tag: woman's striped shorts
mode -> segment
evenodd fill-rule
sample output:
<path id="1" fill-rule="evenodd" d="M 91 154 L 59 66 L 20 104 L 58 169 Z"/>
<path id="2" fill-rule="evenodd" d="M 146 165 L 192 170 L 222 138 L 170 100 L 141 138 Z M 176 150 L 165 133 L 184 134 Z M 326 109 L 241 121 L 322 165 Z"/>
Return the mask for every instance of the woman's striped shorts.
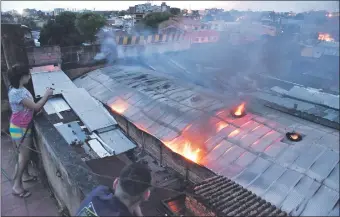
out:
<path id="1" fill-rule="evenodd" d="M 12 139 L 16 141 L 21 140 L 25 133 L 27 128 L 23 128 L 15 125 L 12 123 L 10 123 L 10 126 L 9 131 L 12 138 Z M 25 138 L 26 136 L 26 138 L 31 135 L 31 129 L 28 129 L 28 133 L 27 131 Z"/>

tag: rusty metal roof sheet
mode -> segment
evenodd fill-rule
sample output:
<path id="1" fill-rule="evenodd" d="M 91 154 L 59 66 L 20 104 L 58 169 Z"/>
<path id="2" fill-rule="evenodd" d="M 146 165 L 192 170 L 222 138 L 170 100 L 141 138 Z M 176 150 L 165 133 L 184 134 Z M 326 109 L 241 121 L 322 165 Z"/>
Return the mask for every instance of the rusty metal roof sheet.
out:
<path id="1" fill-rule="evenodd" d="M 200 143 L 204 155 L 199 161 L 201 165 L 220 175 L 227 177 L 265 199 L 273 205 L 291 214 L 306 215 L 314 212 L 314 204 L 319 203 L 321 207 L 317 212 L 323 215 L 329 215 L 333 213 L 339 202 L 339 135 L 338 131 L 272 110 L 260 111 L 266 116 L 249 112 L 244 117 L 236 119 L 230 116 L 230 109 L 227 104 L 228 100 L 222 101 L 214 97 L 180 85 L 166 78 L 155 75 L 146 71 L 140 71 L 135 68 L 113 66 L 91 72 L 82 78 L 75 79 L 75 84 L 88 90 L 93 97 L 108 105 L 112 109 L 134 124 L 140 129 L 160 139 L 165 145 L 169 146 L 183 142 L 184 131 L 203 137 L 203 139 L 194 143 Z M 304 136 L 302 141 L 295 143 L 288 141 L 285 137 L 286 132 L 295 130 Z M 322 200 L 327 201 L 327 205 L 318 201 Z"/>

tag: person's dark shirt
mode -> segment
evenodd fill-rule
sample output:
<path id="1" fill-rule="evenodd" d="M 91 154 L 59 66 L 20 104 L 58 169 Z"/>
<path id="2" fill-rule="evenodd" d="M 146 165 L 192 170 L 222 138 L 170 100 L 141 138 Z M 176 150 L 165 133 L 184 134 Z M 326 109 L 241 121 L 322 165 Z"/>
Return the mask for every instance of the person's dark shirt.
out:
<path id="1" fill-rule="evenodd" d="M 130 213 L 128 209 L 119 199 L 114 196 L 113 190 L 105 186 L 99 186 L 93 190 L 82 202 L 77 212 L 76 216 L 135 216 Z"/>

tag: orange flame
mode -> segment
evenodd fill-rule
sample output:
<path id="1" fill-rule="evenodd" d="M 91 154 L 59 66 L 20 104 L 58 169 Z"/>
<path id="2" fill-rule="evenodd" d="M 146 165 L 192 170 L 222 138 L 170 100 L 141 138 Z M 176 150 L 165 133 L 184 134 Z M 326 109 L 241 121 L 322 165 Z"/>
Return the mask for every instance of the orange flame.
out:
<path id="1" fill-rule="evenodd" d="M 218 132 L 227 127 L 229 125 L 225 122 L 222 121 L 218 123 L 217 126 L 217 132 Z"/>
<path id="2" fill-rule="evenodd" d="M 245 103 L 243 103 L 237 107 L 234 113 L 236 116 L 239 116 L 243 114 L 245 109 Z"/>
<path id="3" fill-rule="evenodd" d="M 293 134 L 291 134 L 290 137 L 291 139 L 295 140 L 299 139 L 299 135 L 295 133 Z"/>
<path id="4" fill-rule="evenodd" d="M 194 146 L 193 148 L 191 142 L 187 140 L 183 140 L 179 142 L 173 142 L 163 141 L 164 144 L 173 151 L 194 162 L 197 163 L 199 162 L 199 153 L 202 151 L 198 148 L 195 149 Z"/>
<path id="5" fill-rule="evenodd" d="M 237 129 L 233 131 L 227 136 L 229 137 L 233 137 L 240 133 L 240 131 L 241 130 Z"/>
<path id="6" fill-rule="evenodd" d="M 119 98 L 119 99 L 112 103 L 110 106 L 111 109 L 120 114 L 122 114 L 128 109 L 129 105 L 123 100 Z"/>
<path id="7" fill-rule="evenodd" d="M 292 137 L 291 138 L 295 140 L 298 139 L 298 135 L 294 134 L 290 136 Z"/>
<path id="8" fill-rule="evenodd" d="M 197 163 L 198 161 L 198 160 L 200 149 L 198 149 L 194 150 L 191 146 L 191 143 L 187 141 L 186 141 L 183 148 L 183 153 L 182 151 L 183 156 L 192 161 Z"/>
<path id="9" fill-rule="evenodd" d="M 319 33 L 318 38 L 318 40 L 330 42 L 330 41 L 334 41 L 334 40 L 331 36 L 330 34 L 326 33 Z"/>

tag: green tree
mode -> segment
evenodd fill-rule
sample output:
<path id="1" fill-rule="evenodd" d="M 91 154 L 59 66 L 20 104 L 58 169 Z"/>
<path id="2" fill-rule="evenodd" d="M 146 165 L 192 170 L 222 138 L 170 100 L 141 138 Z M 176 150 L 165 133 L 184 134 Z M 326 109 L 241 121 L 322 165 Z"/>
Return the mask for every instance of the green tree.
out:
<path id="1" fill-rule="evenodd" d="M 94 42 L 96 38 L 96 33 L 106 24 L 106 20 L 104 16 L 90 12 L 86 12 L 78 15 L 75 24 L 77 29 L 82 36 L 85 41 Z"/>
<path id="2" fill-rule="evenodd" d="M 128 13 L 125 11 L 119 11 L 118 14 L 118 16 L 124 16 Z"/>
<path id="3" fill-rule="evenodd" d="M 300 13 L 298 13 L 295 17 L 296 20 L 304 20 L 304 14 Z"/>
<path id="4" fill-rule="evenodd" d="M 143 22 L 146 26 L 151 28 L 152 29 L 157 29 L 159 24 L 163 22 L 164 21 L 169 20 L 170 16 L 171 18 L 172 16 L 173 15 L 167 12 L 153 12 L 148 14 L 143 18 Z"/>
<path id="5" fill-rule="evenodd" d="M 82 37 L 78 31 L 75 26 L 76 13 L 70 12 L 63 12 L 54 18 L 56 19 L 50 19 L 47 23 L 41 30 L 40 35 L 39 41 L 41 45 L 50 45 L 71 46 L 80 45 L 83 41 Z"/>
<path id="6" fill-rule="evenodd" d="M 36 22 L 34 21 L 35 20 L 29 17 L 22 17 L 18 20 L 18 24 L 19 23 L 28 27 L 32 29 L 33 30 L 37 30 L 38 28 Z"/>
<path id="7" fill-rule="evenodd" d="M 181 13 L 181 9 L 179 8 L 170 8 L 170 13 L 174 15 L 179 15 Z"/>
<path id="8" fill-rule="evenodd" d="M 14 23 L 14 18 L 11 14 L 7 13 L 1 13 L 1 23 Z"/>

